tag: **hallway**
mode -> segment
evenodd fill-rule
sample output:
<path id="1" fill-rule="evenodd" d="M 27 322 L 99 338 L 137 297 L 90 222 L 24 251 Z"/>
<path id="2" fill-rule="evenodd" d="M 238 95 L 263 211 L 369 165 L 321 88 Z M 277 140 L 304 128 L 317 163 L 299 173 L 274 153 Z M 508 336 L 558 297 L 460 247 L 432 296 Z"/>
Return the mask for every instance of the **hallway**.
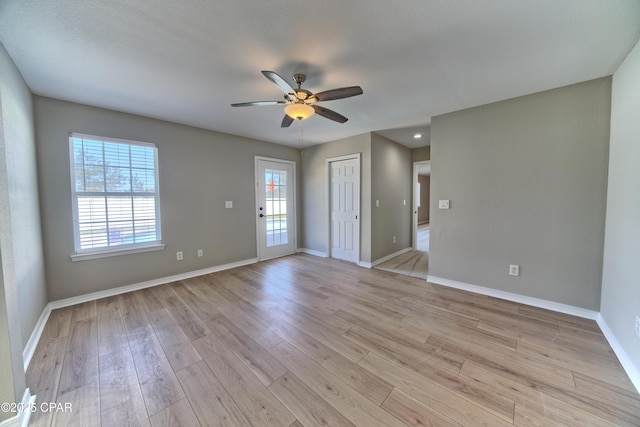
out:
<path id="1" fill-rule="evenodd" d="M 374 268 L 407 276 L 419 278 L 426 280 L 428 272 L 429 228 L 429 224 L 425 224 L 418 227 L 417 246 L 418 250 L 411 250 L 378 265 Z"/>

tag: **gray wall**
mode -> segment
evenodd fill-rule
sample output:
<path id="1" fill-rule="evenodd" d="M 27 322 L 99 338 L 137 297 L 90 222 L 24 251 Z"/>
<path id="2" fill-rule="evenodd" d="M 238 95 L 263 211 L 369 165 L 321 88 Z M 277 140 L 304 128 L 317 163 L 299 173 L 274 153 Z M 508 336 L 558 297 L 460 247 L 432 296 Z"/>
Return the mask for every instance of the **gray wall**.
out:
<path id="1" fill-rule="evenodd" d="M 16 362 L 13 361 L 13 353 L 18 354 L 15 347 L 19 348 L 19 346 L 13 346 L 11 341 L 11 329 L 9 322 L 8 302 L 5 288 L 4 277 L 4 273 L 0 277 L 0 402 L 17 402 L 20 394 L 14 381 L 14 366 L 20 366 L 20 361 L 18 357 L 15 358 Z M 0 423 L 5 420 L 11 418 L 14 414 L 7 412 L 0 412 Z M 24 386 L 25 379 L 24 373 L 15 378 Z M 0 246 L 0 268 L 2 268 L 2 251 Z"/>
<path id="2" fill-rule="evenodd" d="M 317 145 L 304 149 L 301 159 L 303 173 L 302 180 L 302 224 L 303 228 L 300 247 L 327 254 L 328 224 L 327 177 L 327 170 L 326 159 L 336 157 L 358 153 L 361 153 L 360 224 L 360 261 L 371 262 L 371 134 L 368 133 Z"/>
<path id="3" fill-rule="evenodd" d="M 640 117 L 640 44 L 637 44 L 613 76 L 611 126 L 609 164 L 609 180 L 606 217 L 602 282 L 601 315 L 629 357 L 635 363 L 635 367 L 640 373 L 640 340 L 634 333 L 635 316 L 640 316 L 640 270 L 637 265 L 640 260 Z"/>
<path id="4" fill-rule="evenodd" d="M 461 282 L 543 299 L 598 311 L 600 300 L 607 177 L 611 78 L 604 78 L 579 84 L 434 117 L 431 126 L 431 207 L 430 275 Z M 507 274 L 509 264 L 520 264 L 520 277 L 511 277 Z M 438 199 L 450 199 L 451 210 L 436 210 Z"/>
<path id="5" fill-rule="evenodd" d="M 371 232 L 372 237 L 371 260 L 375 261 L 411 246 L 412 176 L 411 150 L 382 136 L 372 133 L 371 138 L 372 155 L 371 172 L 372 191 L 371 202 L 372 217 Z M 379 199 L 379 208 L 374 204 Z M 395 235 L 396 242 L 392 243 Z"/>
<path id="6" fill-rule="evenodd" d="M 25 383 L 22 352 L 47 301 L 38 199 L 38 187 L 31 93 L 3 46 L 0 43 L 0 264 L 2 269 L 0 309 L 0 401 L 7 402 L 21 399 L 25 388 Z M 14 415 L 0 412 L 0 421 Z"/>
<path id="7" fill-rule="evenodd" d="M 411 151 L 407 148 L 374 133 L 368 133 L 305 148 L 302 157 L 302 203 L 303 227 L 301 247 L 322 253 L 327 253 L 328 224 L 327 177 L 326 159 L 357 153 L 361 153 L 361 172 L 360 261 L 368 263 L 411 246 Z M 375 207 L 375 199 L 380 200 L 380 208 Z M 402 205 L 403 200 L 408 201 L 406 206 Z M 396 244 L 391 240 L 395 234 Z"/>
<path id="8" fill-rule="evenodd" d="M 293 148 L 147 118 L 35 96 L 35 117 L 48 290 L 50 299 L 56 300 L 187 272 L 255 258 L 256 254 L 254 155 L 298 161 L 300 152 Z M 68 141 L 68 132 L 75 132 L 155 143 L 158 147 L 162 232 L 166 250 L 75 262 L 69 259 L 74 250 L 73 242 Z M 176 261 L 176 251 L 184 251 L 184 261 Z M 225 209 L 225 200 L 233 200 L 233 209 Z M 202 258 L 197 257 L 197 249 L 205 250 Z"/>
<path id="9" fill-rule="evenodd" d="M 429 146 L 424 146 L 426 147 L 421 147 L 412 149 L 411 152 L 411 162 L 424 161 L 430 160 L 431 158 L 431 147 Z"/>

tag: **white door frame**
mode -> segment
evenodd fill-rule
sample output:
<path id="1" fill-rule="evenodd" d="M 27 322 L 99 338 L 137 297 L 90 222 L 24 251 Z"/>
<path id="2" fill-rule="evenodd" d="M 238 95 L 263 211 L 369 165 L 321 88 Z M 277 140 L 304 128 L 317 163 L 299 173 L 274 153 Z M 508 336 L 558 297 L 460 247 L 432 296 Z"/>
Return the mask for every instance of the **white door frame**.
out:
<path id="1" fill-rule="evenodd" d="M 327 257 L 331 258 L 331 238 L 332 232 L 331 209 L 331 163 L 333 162 L 352 159 L 356 159 L 359 165 L 359 170 L 357 186 L 358 186 L 358 221 L 356 229 L 355 247 L 356 259 L 355 263 L 359 265 L 360 263 L 360 251 L 361 217 L 361 172 L 361 154 L 359 153 L 352 154 L 329 158 L 326 159 L 325 169 L 326 173 L 326 192 L 327 232 L 326 239 L 327 249 Z"/>
<path id="2" fill-rule="evenodd" d="M 425 161 L 419 161 L 413 162 L 412 194 L 413 204 L 412 227 L 412 246 L 414 250 L 417 250 L 418 218 L 418 205 L 420 194 L 417 194 L 418 190 L 418 170 L 419 166 L 431 165 L 431 160 Z"/>
<path id="3" fill-rule="evenodd" d="M 293 241 L 293 253 L 297 252 L 297 209 L 296 172 L 296 162 L 287 160 L 266 157 L 258 156 L 254 156 L 254 181 L 256 186 L 255 189 L 254 209 L 256 222 L 256 238 L 257 260 L 260 261 L 266 259 L 262 253 L 261 255 L 261 242 L 259 208 L 259 191 L 263 190 L 259 188 L 258 169 L 258 161 L 266 161 L 287 164 L 292 166 L 292 183 L 293 201 L 292 208 L 293 212 L 290 231 Z"/>

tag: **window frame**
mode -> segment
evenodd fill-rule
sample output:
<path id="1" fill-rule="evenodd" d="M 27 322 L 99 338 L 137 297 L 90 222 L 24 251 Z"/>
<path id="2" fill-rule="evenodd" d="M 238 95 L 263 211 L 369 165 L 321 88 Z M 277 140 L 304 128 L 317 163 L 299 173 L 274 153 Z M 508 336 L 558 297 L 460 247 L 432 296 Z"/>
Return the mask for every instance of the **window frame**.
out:
<path id="1" fill-rule="evenodd" d="M 162 241 L 160 206 L 158 147 L 152 143 L 98 136 L 74 132 L 69 132 L 69 151 L 70 167 L 72 211 L 74 242 L 74 252 L 71 256 L 72 261 L 77 261 L 159 250 L 164 249 L 165 245 Z M 106 191 L 106 181 L 104 191 L 77 191 L 74 151 L 74 139 L 98 141 L 102 143 L 108 143 L 123 144 L 129 146 L 139 146 L 153 149 L 154 159 L 154 175 L 155 183 L 153 192 L 144 192 L 145 195 L 154 197 L 155 224 L 156 240 L 138 243 L 130 243 L 81 249 L 78 202 L 80 196 L 94 195 L 98 197 L 123 196 L 135 197 L 137 193 L 132 190 L 123 192 Z M 127 170 L 132 171 L 131 162 Z M 107 219 L 107 224 L 111 222 Z"/>

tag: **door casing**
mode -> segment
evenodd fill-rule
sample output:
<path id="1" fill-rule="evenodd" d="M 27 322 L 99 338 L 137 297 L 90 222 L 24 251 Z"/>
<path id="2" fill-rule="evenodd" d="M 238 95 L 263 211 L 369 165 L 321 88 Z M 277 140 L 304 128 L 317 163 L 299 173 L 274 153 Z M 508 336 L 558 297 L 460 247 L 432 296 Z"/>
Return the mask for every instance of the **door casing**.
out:
<path id="1" fill-rule="evenodd" d="M 331 201 L 331 188 L 332 186 L 331 163 L 339 161 L 355 159 L 358 164 L 358 168 L 359 172 L 357 178 L 358 206 L 357 217 L 356 235 L 354 238 L 354 245 L 355 259 L 353 263 L 360 264 L 360 245 L 361 223 L 361 154 L 359 153 L 351 154 L 337 157 L 327 158 L 326 161 L 326 175 L 327 227 L 327 239 L 326 237 L 327 256 L 331 258 L 332 256 L 331 250 L 332 246 L 331 242 L 332 234 Z"/>
<path id="2" fill-rule="evenodd" d="M 258 261 L 274 258 L 291 254 L 297 252 L 297 231 L 296 184 L 296 162 L 287 160 L 259 156 L 255 156 L 254 165 L 254 179 L 256 184 L 255 191 L 255 207 L 256 229 L 256 243 L 257 257 Z M 262 239 L 265 237 L 261 235 L 260 228 L 260 224 L 261 218 L 259 217 L 260 197 L 260 191 L 264 191 L 261 187 L 261 182 L 264 178 L 259 175 L 259 165 L 261 161 L 277 163 L 289 165 L 292 167 L 291 187 L 292 195 L 292 207 L 291 219 L 287 218 L 287 230 L 291 237 L 293 246 L 291 252 L 280 254 L 273 256 L 262 253 Z"/>

